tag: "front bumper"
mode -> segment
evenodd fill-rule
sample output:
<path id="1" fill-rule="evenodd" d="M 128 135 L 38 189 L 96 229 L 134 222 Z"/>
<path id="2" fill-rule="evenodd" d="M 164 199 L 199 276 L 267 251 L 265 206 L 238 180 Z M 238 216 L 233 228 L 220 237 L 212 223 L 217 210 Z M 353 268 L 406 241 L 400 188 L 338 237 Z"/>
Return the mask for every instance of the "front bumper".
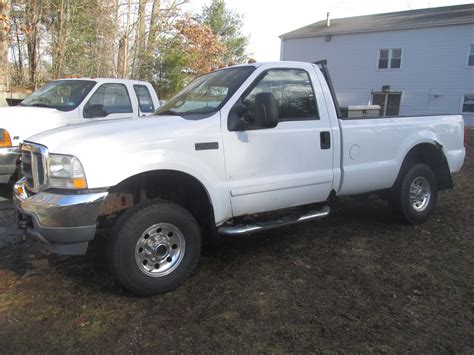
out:
<path id="1" fill-rule="evenodd" d="M 24 229 L 27 236 L 42 241 L 51 252 L 66 255 L 84 255 L 87 250 L 88 242 L 94 239 L 96 230 L 96 223 L 99 210 L 108 193 L 104 192 L 97 192 L 82 194 L 60 194 L 46 191 L 31 195 L 27 191 L 24 177 L 14 185 L 13 201 L 16 207 L 19 225 Z"/>
<path id="2" fill-rule="evenodd" d="M 13 147 L 9 148 L 0 148 L 0 184 L 8 183 L 15 172 L 17 167 L 17 161 L 20 155 L 20 151 L 18 147 Z"/>

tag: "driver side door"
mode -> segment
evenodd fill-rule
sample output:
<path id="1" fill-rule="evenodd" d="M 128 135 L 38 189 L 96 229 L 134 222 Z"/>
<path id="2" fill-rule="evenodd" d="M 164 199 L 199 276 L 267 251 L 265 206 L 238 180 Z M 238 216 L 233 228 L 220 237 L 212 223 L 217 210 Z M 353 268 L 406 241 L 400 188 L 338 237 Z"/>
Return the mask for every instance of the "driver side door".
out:
<path id="1" fill-rule="evenodd" d="M 242 95 L 236 105 L 244 105 L 246 109 L 243 118 L 247 121 L 252 121 L 255 109 L 255 95 L 264 92 L 272 93 L 278 103 L 279 111 L 279 122 L 275 128 L 252 128 L 252 122 L 249 122 L 249 128 L 243 131 L 229 131 L 229 124 L 222 125 L 227 180 L 229 184 L 233 216 L 269 211 L 317 202 L 326 200 L 331 190 L 333 179 L 333 152 L 331 146 L 322 146 L 321 133 L 332 134 L 326 110 L 318 110 L 318 102 L 323 103 L 322 91 L 318 88 L 313 87 L 311 76 L 308 71 L 298 68 L 282 68 L 263 71 Z M 235 115 L 223 113 L 223 121 Z"/>

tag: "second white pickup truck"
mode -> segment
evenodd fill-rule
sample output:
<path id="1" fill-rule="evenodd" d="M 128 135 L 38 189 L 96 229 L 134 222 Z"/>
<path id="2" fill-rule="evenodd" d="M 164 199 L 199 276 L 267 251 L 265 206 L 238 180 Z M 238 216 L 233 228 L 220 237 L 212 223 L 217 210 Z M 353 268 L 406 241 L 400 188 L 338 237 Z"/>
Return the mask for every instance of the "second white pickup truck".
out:
<path id="1" fill-rule="evenodd" d="M 77 78 L 56 80 L 48 83 L 23 100 L 17 107 L 0 107 L 0 183 L 8 183 L 17 170 L 19 154 L 19 146 L 24 139 L 37 133 L 62 126 L 87 122 L 101 119 L 134 118 L 144 115 L 151 115 L 159 106 L 159 101 L 153 86 L 147 82 L 133 80 L 102 78 Z"/>
<path id="2" fill-rule="evenodd" d="M 463 120 L 461 116 L 381 117 L 366 119 L 345 119 L 341 117 L 325 63 L 275 62 L 236 66 L 212 72 L 197 79 L 157 111 L 154 116 L 134 120 L 126 119 L 60 128 L 31 137 L 22 146 L 23 178 L 14 186 L 14 199 L 20 223 L 26 234 L 42 241 L 51 251 L 62 254 L 85 254 L 98 229 L 109 229 L 107 256 L 112 273 L 124 287 L 138 295 L 151 295 L 173 289 L 189 276 L 198 262 L 203 241 L 215 241 L 219 235 L 238 236 L 289 224 L 319 219 L 329 215 L 329 203 L 334 197 L 379 192 L 406 222 L 413 224 L 426 222 L 435 208 L 438 191 L 453 188 L 451 174 L 461 170 L 465 156 Z"/>

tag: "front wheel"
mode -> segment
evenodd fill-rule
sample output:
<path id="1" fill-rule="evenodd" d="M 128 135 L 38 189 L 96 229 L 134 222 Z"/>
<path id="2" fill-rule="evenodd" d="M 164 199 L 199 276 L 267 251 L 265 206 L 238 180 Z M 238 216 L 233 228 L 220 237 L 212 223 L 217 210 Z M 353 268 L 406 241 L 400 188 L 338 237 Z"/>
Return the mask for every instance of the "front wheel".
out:
<path id="1" fill-rule="evenodd" d="M 199 227 L 193 216 L 184 208 L 174 203 L 161 200 L 153 200 L 136 206 L 125 213 L 117 222 L 108 245 L 108 259 L 110 270 L 122 286 L 137 295 L 146 296 L 163 293 L 175 288 L 183 282 L 193 271 L 199 259 L 201 250 L 201 236 Z"/>
<path id="2" fill-rule="evenodd" d="M 431 168 L 424 164 L 414 164 L 405 174 L 400 183 L 395 186 L 392 192 L 391 205 L 394 210 L 407 222 L 411 224 L 420 224 L 426 222 L 432 214 L 436 205 L 438 191 L 436 178 Z"/>

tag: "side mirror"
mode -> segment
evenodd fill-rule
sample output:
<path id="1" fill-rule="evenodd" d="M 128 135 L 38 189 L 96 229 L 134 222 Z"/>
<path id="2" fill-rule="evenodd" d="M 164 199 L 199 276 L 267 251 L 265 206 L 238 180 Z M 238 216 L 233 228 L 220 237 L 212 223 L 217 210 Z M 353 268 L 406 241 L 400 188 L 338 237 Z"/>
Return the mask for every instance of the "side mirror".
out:
<path id="1" fill-rule="evenodd" d="M 103 105 L 97 104 L 93 104 L 95 105 L 90 105 L 85 107 L 83 113 L 84 117 L 87 118 L 99 118 L 108 116 L 108 112 L 105 110 Z"/>
<path id="2" fill-rule="evenodd" d="M 249 123 L 245 119 L 245 113 L 249 110 L 246 106 L 240 102 L 237 102 L 232 108 L 229 113 L 228 122 L 228 131 L 245 131 L 249 127 Z"/>
<path id="3" fill-rule="evenodd" d="M 279 121 L 279 106 L 277 101 L 272 93 L 264 92 L 266 93 L 260 93 L 255 96 L 255 107 L 249 108 L 240 101 L 236 103 L 229 113 L 228 122 L 228 131 L 243 131 L 251 129 L 273 128 L 277 126 Z"/>
<path id="4" fill-rule="evenodd" d="M 277 126 L 279 121 L 279 108 L 278 103 L 273 94 L 268 92 L 264 92 L 256 95 L 255 100 L 255 122 L 258 127 L 267 128 L 273 128 Z"/>

